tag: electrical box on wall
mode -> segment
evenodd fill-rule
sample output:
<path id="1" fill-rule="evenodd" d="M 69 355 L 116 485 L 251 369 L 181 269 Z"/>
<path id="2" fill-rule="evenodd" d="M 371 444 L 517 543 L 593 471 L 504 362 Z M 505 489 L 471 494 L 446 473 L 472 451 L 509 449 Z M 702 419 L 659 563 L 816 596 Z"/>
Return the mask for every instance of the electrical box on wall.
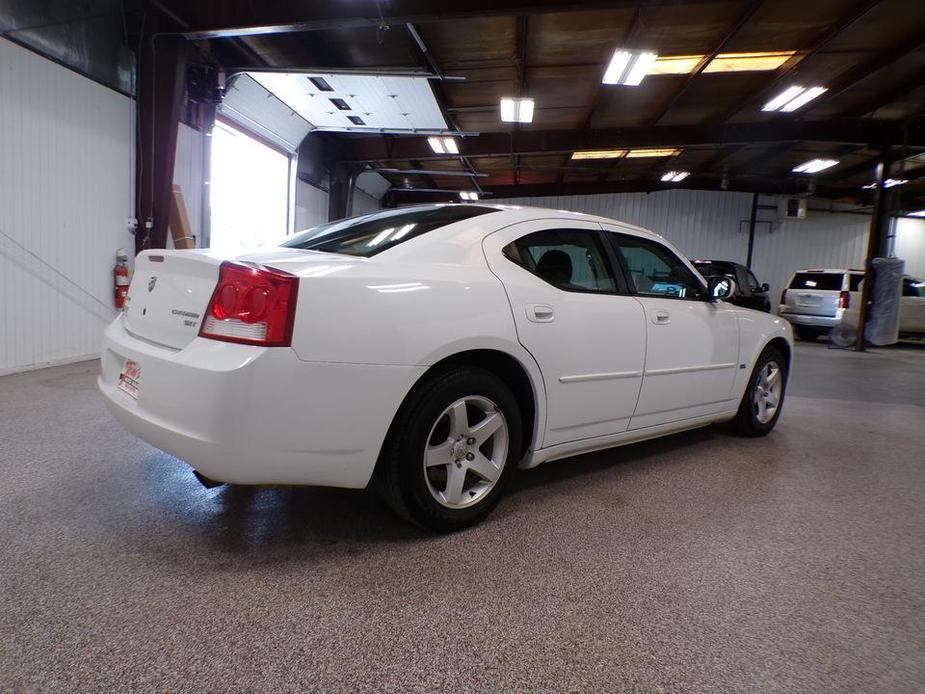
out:
<path id="1" fill-rule="evenodd" d="M 807 210 L 807 198 L 783 198 L 780 203 L 780 217 L 788 219 L 805 219 Z"/>

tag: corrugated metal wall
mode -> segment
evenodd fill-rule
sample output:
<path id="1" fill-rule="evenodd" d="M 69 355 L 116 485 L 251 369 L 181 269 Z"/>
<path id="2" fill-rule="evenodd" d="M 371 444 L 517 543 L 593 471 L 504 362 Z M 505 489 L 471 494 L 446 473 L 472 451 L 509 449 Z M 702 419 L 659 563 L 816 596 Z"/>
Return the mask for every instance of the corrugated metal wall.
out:
<path id="1" fill-rule="evenodd" d="M 898 220 L 896 232 L 895 253 L 906 261 L 906 273 L 925 280 L 925 219 L 904 218 Z"/>
<path id="2" fill-rule="evenodd" d="M 0 374 L 98 354 L 102 328 L 115 315 L 112 305 L 112 271 L 117 247 L 132 248 L 133 240 L 126 228 L 126 219 L 133 215 L 132 184 L 134 173 L 131 157 L 132 109 L 131 100 L 6 40 L 0 38 Z"/>
<path id="3" fill-rule="evenodd" d="M 641 226 L 662 234 L 691 258 L 706 257 L 744 262 L 747 255 L 747 230 L 752 198 L 750 193 L 699 191 L 678 189 L 651 193 L 618 194 L 502 199 L 493 202 L 564 209 L 606 216 Z M 776 305 L 781 289 L 795 270 L 808 267 L 861 267 L 865 256 L 870 217 L 866 215 L 814 210 L 814 206 L 837 210 L 844 209 L 824 201 L 810 200 L 808 218 L 801 220 L 781 219 L 775 210 L 760 209 L 758 218 L 771 224 L 758 224 L 753 259 L 753 268 L 760 281 L 770 283 L 772 302 Z M 925 222 L 904 218 L 899 223 L 896 253 L 907 260 L 907 272 L 922 276 L 925 271 Z M 779 199 L 772 196 L 761 196 L 758 203 L 763 206 L 777 206 Z"/>

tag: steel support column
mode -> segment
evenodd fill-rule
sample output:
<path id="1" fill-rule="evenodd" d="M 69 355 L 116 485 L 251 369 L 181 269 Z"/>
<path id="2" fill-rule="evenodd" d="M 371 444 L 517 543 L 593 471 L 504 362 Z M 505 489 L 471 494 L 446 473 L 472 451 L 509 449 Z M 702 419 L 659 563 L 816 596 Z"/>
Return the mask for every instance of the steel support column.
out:
<path id="1" fill-rule="evenodd" d="M 149 248 L 166 248 L 178 128 L 185 96 L 188 43 L 183 37 L 154 34 L 146 36 L 139 60 L 139 82 L 136 106 L 138 110 L 139 135 L 137 165 L 137 191 L 136 195 L 139 225 L 136 241 L 136 252 Z"/>
<path id="2" fill-rule="evenodd" d="M 747 253 L 746 265 L 750 270 L 752 265 L 756 226 L 758 209 L 759 193 L 755 192 L 753 195 L 749 224 L 749 231 Z"/>

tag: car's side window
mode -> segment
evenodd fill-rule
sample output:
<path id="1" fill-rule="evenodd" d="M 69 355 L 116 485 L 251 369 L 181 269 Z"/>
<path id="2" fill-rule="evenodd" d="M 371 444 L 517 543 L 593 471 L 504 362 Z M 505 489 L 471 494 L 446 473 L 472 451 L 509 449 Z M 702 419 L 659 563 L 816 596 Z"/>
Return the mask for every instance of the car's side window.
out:
<path id="1" fill-rule="evenodd" d="M 754 274 L 750 270 L 746 270 L 746 277 L 748 285 L 752 293 L 759 293 L 761 286 Z"/>
<path id="2" fill-rule="evenodd" d="M 849 291 L 855 292 L 860 290 L 860 285 L 864 278 L 864 275 L 860 274 L 850 274 L 849 281 Z"/>
<path id="3" fill-rule="evenodd" d="M 532 233 L 510 243 L 502 250 L 505 256 L 559 289 L 570 291 L 604 292 L 611 293 L 616 292 L 618 288 L 598 232 L 588 230 L 552 229 Z"/>
<path id="4" fill-rule="evenodd" d="M 703 285 L 679 258 L 667 248 L 656 242 L 631 236 L 614 235 L 615 243 L 625 262 L 627 270 L 638 294 L 649 296 L 658 296 L 688 299 L 704 299 L 706 295 Z"/>

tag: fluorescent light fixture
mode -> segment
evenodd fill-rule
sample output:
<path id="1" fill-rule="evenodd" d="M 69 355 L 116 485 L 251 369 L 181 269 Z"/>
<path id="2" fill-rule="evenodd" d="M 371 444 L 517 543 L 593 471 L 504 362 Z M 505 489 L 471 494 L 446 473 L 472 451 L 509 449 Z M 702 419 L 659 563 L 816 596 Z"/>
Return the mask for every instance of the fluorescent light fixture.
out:
<path id="1" fill-rule="evenodd" d="M 607 159 L 615 159 L 624 157 L 627 153 L 627 150 L 623 149 L 614 149 L 612 150 L 594 150 L 574 151 L 571 157 L 572 160 Z"/>
<path id="2" fill-rule="evenodd" d="M 781 112 L 791 112 L 798 109 L 827 91 L 829 88 L 816 86 L 808 89 L 780 109 Z"/>
<path id="3" fill-rule="evenodd" d="M 884 188 L 890 188 L 895 186 L 902 185 L 908 183 L 908 179 L 897 179 L 887 178 L 884 182 Z M 873 189 L 877 188 L 877 183 L 875 182 L 861 187 L 864 189 Z"/>
<path id="4" fill-rule="evenodd" d="M 627 158 L 663 157 L 675 156 L 681 153 L 681 148 L 648 148 L 646 149 L 630 149 L 626 155 Z"/>
<path id="5" fill-rule="evenodd" d="M 455 139 L 451 137 L 429 137 L 428 142 L 435 153 L 440 154 L 458 154 L 459 152 L 458 146 Z"/>
<path id="6" fill-rule="evenodd" d="M 925 218 L 925 209 L 921 210 L 920 210 L 913 212 L 908 213 L 908 216 L 912 217 L 916 217 Z"/>
<path id="7" fill-rule="evenodd" d="M 638 86 L 644 78 L 658 58 L 658 53 L 643 51 L 630 51 L 623 49 L 617 49 L 614 53 L 602 79 L 602 84 L 620 84 L 630 86 Z"/>
<path id="8" fill-rule="evenodd" d="M 678 172 L 674 171 L 669 171 L 662 175 L 661 181 L 666 182 L 679 182 L 683 180 L 689 176 L 691 172 L 681 171 Z"/>
<path id="9" fill-rule="evenodd" d="M 533 98 L 516 98 L 506 97 L 501 99 L 500 104 L 501 121 L 507 122 L 532 123 L 535 104 Z"/>
<path id="10" fill-rule="evenodd" d="M 460 191 L 459 195 L 462 200 L 471 201 L 478 201 L 479 199 L 478 193 L 474 192 L 466 191 Z"/>
<path id="11" fill-rule="evenodd" d="M 836 165 L 840 162 L 838 160 L 830 159 L 813 159 L 802 164 L 792 169 L 793 172 L 800 173 L 813 174 Z"/>
<path id="12" fill-rule="evenodd" d="M 816 98 L 827 91 L 829 88 L 818 86 L 808 87 L 796 86 L 791 86 L 765 104 L 761 110 L 766 112 L 771 111 L 791 112 L 800 108 L 810 101 Z"/>

